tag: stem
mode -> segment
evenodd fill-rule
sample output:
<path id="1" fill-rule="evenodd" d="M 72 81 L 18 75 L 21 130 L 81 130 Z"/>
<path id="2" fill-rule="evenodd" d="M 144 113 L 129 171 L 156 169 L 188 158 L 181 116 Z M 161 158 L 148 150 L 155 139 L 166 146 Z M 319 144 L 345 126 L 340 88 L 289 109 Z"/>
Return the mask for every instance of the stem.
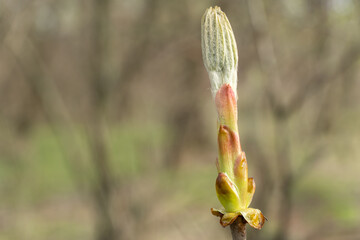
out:
<path id="1" fill-rule="evenodd" d="M 239 216 L 230 226 L 232 236 L 233 240 L 246 240 L 246 220 L 241 216 Z"/>

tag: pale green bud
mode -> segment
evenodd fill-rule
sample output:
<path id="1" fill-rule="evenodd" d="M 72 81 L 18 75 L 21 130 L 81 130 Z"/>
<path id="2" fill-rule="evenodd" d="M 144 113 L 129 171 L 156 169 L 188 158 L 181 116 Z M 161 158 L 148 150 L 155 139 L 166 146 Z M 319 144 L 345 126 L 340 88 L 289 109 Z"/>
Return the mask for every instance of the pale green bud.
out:
<path id="1" fill-rule="evenodd" d="M 226 173 L 219 173 L 217 178 L 216 181 L 216 192 L 219 200 L 224 207 L 227 212 L 234 212 L 240 209 L 241 209 L 239 195 L 238 196 L 238 191 L 236 186 L 228 176 Z"/>
<path id="2" fill-rule="evenodd" d="M 236 96 L 237 78 L 238 54 L 235 38 L 230 24 L 224 12 L 221 11 L 220 7 L 210 7 L 205 13 L 202 18 L 201 28 L 202 34 L 201 33 L 202 41 L 202 51 L 204 64 L 208 72 L 210 80 L 212 93 L 214 97 L 219 88 L 226 83 L 230 84 Z"/>

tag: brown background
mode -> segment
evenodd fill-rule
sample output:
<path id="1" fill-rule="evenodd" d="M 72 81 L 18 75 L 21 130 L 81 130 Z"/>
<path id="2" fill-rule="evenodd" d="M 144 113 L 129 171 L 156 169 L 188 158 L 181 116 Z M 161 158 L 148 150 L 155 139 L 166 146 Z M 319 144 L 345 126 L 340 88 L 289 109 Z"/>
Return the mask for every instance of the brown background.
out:
<path id="1" fill-rule="evenodd" d="M 249 230 L 249 239 L 342 239 L 360 239 L 360 187 L 360 103 L 360 3 L 355 0 L 227 0 L 220 1 L 188 0 L 0 0 L 0 240 L 96 239 L 101 240 L 230 239 L 229 230 L 224 230 L 210 213 L 210 207 L 221 207 L 215 194 L 217 144 L 216 139 L 216 114 L 209 87 L 209 81 L 202 62 L 200 40 L 200 19 L 206 8 L 217 4 L 226 12 L 236 36 L 239 53 L 239 126 L 242 145 L 248 159 L 250 175 L 256 179 L 257 188 L 252 206 L 261 209 L 269 220 L 261 231 Z"/>

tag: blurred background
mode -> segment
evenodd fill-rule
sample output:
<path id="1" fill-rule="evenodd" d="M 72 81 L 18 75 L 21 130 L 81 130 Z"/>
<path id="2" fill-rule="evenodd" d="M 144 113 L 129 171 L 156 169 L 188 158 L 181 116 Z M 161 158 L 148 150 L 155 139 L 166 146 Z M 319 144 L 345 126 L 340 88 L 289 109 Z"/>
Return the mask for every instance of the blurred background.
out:
<path id="1" fill-rule="evenodd" d="M 211 215 L 210 207 L 220 207 L 215 191 L 217 145 L 216 140 L 216 111 L 211 95 L 208 77 L 202 62 L 200 39 L 200 20 L 206 8 L 217 4 L 226 12 L 236 36 L 239 52 L 239 126 L 242 146 L 247 155 L 250 175 L 256 179 L 257 187 L 252 207 L 261 209 L 268 219 L 262 231 L 248 229 L 248 239 L 300 240 L 309 239 L 360 239 L 360 147 L 360 2 L 356 0 L 196 0 L 0 0 L 0 240 L 64 240 L 131 240 L 144 239 L 155 240 L 230 239 L 230 230 L 221 228 L 218 218 Z"/>

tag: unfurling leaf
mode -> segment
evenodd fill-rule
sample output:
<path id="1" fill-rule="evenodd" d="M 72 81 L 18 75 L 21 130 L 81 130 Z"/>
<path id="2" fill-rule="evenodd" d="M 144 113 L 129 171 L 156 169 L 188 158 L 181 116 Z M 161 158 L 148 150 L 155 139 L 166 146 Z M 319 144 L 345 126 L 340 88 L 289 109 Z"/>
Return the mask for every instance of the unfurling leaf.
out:
<path id="1" fill-rule="evenodd" d="M 239 195 L 241 202 L 241 207 L 243 208 L 247 208 L 246 204 L 248 196 L 248 170 L 246 157 L 244 152 L 242 152 L 237 158 L 235 161 L 234 168 L 234 179 L 235 183 L 237 186 L 239 191 Z"/>
<path id="2" fill-rule="evenodd" d="M 234 184 L 227 175 L 226 173 L 219 173 L 217 178 L 216 181 L 216 190 L 218 198 L 221 203 L 224 207 L 227 213 L 228 212 L 234 212 L 240 209 L 240 201 L 236 187 Z"/>
<path id="3" fill-rule="evenodd" d="M 227 173 L 230 178 L 232 178 L 234 174 L 233 173 L 233 165 L 236 158 L 239 155 L 240 151 L 239 139 L 237 134 L 228 127 L 224 125 L 220 125 L 218 135 L 219 155 L 219 159 L 218 163 L 219 167 L 219 172 L 223 172 Z"/>

